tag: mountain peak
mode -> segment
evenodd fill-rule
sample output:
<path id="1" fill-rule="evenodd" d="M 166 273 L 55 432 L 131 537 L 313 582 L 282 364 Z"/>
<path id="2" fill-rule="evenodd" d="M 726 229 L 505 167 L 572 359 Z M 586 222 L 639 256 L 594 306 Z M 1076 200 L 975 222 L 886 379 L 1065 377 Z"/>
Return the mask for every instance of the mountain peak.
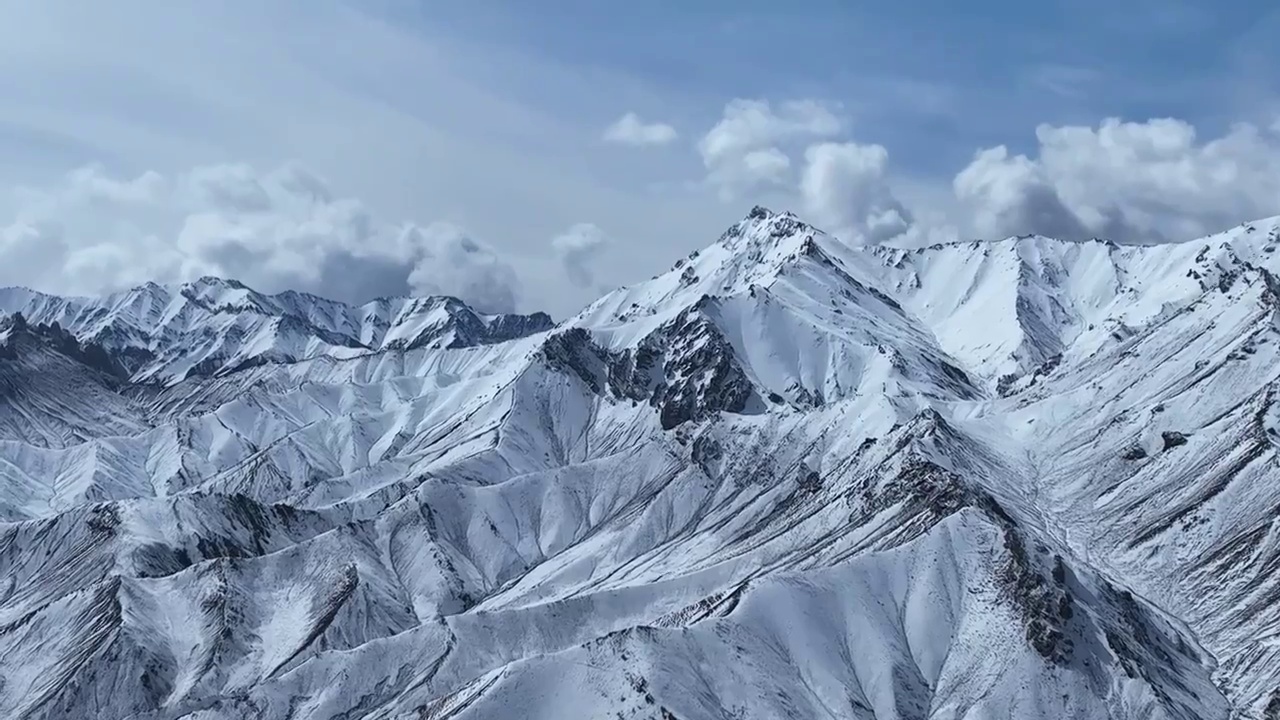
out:
<path id="1" fill-rule="evenodd" d="M 760 205 L 755 205 L 742 220 L 743 223 L 752 224 L 764 224 L 781 219 L 804 224 L 794 212 L 787 210 L 779 212 Z"/>
<path id="2" fill-rule="evenodd" d="M 789 211 L 775 212 L 757 204 L 744 218 L 727 229 L 720 237 L 719 243 L 736 247 L 742 245 L 753 248 L 766 249 L 784 242 L 789 239 L 805 235 L 825 235 L 822 231 L 800 219 L 797 215 Z"/>
<path id="3" fill-rule="evenodd" d="M 200 277 L 193 281 L 185 284 L 189 287 L 240 290 L 249 290 L 248 286 L 238 280 L 211 275 L 206 275 Z M 147 288 L 156 284 L 154 283 L 146 283 Z"/>

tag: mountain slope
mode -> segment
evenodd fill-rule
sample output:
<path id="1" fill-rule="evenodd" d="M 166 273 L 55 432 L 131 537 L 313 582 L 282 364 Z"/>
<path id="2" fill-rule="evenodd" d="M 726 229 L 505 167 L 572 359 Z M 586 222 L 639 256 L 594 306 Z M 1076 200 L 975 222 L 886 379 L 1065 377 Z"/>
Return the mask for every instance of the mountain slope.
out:
<path id="1" fill-rule="evenodd" d="M 298 293 L 264 296 L 232 281 L 208 279 L 173 289 L 153 284 L 101 299 L 58 298 L 20 289 L 0 290 L 0 447 L 0 712 L 4 717 L 255 718 L 726 718 L 1264 718 L 1280 709 L 1280 487 L 1275 478 L 1279 218 L 1182 246 L 1128 247 L 1031 237 L 912 250 L 848 247 L 790 215 L 757 208 L 716 242 L 651 280 L 612 292 L 554 328 L 545 316 L 484 316 L 449 298 L 383 299 L 355 308 Z"/>

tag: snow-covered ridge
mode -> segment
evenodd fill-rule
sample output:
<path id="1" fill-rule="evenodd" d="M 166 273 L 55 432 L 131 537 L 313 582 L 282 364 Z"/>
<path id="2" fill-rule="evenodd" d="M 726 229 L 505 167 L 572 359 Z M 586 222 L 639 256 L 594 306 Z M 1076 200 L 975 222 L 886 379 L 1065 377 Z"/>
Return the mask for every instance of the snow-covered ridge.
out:
<path id="1" fill-rule="evenodd" d="M 548 315 L 484 315 L 452 297 L 380 298 L 356 307 L 293 291 L 265 296 L 233 280 L 209 277 L 177 286 L 164 286 L 152 283 L 100 298 L 50 296 L 24 288 L 0 288 L 0 312 L 21 313 L 30 323 L 61 326 L 83 341 L 120 355 L 132 371 L 134 380 L 168 383 L 193 375 L 213 374 L 267 362 L 290 362 L 321 356 L 347 358 L 382 350 L 421 347 L 462 347 L 502 342 L 549 329 L 553 325 Z"/>
<path id="2" fill-rule="evenodd" d="M 1110 332 L 1141 326 L 1198 298 L 1205 290 L 1239 275 L 1280 272 L 1280 220 L 1280 215 L 1244 224 L 1234 229 L 1192 242 L 1151 246 L 1118 245 L 1104 240 L 1064 241 L 1038 236 L 939 245 L 912 250 L 879 246 L 868 250 L 883 263 L 887 290 L 929 326 L 945 349 L 984 376 L 1021 374 L 1054 359 L 1074 346 L 1092 351 Z"/>
<path id="3" fill-rule="evenodd" d="M 917 249 L 847 246 L 790 214 L 756 208 L 714 243 L 654 278 L 610 293 L 556 327 L 544 316 L 484 316 L 449 298 L 381 299 L 356 308 L 293 292 L 266 296 L 227 279 L 140 288 L 98 299 L 52 297 L 16 288 L 0 294 L 0 487 L 0 717 L 215 718 L 846 718 L 1270 718 L 1280 706 L 1280 488 L 1277 484 L 1280 376 L 1280 217 L 1180 246 L 1141 247 L 1029 237 Z"/>

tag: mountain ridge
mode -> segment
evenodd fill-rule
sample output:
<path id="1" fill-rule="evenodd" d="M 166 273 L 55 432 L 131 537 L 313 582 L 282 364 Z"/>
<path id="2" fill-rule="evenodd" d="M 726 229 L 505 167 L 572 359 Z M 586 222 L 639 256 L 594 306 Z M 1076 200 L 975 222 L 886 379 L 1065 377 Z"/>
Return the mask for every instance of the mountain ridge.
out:
<path id="1" fill-rule="evenodd" d="M 426 297 L 380 298 L 356 307 L 291 290 L 265 296 L 236 281 L 210 277 L 172 287 L 150 283 L 101 298 L 61 298 L 22 288 L 0 288 L 0 309 L 22 313 L 33 322 L 65 326 L 82 341 L 134 354 L 133 380 L 170 383 L 192 375 L 232 371 L 250 362 L 290 362 L 323 354 L 345 357 L 360 353 L 430 344 L 461 346 L 499 342 L 550 328 L 553 322 L 545 313 L 481 315 L 456 298 L 442 296 Z M 175 345 L 180 359 L 200 358 L 182 368 L 170 367 L 175 361 L 155 357 L 155 351 Z M 190 335 L 211 330 L 216 337 L 189 339 Z"/>
<path id="2" fill-rule="evenodd" d="M 0 346 L 0 714 L 15 717 L 227 718 L 496 717 L 744 718 L 790 716 L 877 718 L 1267 718 L 1280 706 L 1280 504 L 1274 394 L 1280 379 L 1278 217 L 1177 246 L 1144 247 L 1030 237 L 918 249 L 849 246 L 788 214 L 756 207 L 715 242 L 650 280 L 613 291 L 559 324 L 543 316 L 486 316 L 437 298 L 344 306 L 295 293 L 263 296 L 234 281 L 209 280 L 183 294 L 152 284 L 96 302 L 0 291 Z"/>

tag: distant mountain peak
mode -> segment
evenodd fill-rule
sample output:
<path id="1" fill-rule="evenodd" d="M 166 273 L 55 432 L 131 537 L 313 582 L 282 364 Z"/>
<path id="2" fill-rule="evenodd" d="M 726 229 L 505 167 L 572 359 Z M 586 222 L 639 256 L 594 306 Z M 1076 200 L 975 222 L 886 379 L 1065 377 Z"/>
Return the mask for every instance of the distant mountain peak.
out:
<path id="1" fill-rule="evenodd" d="M 186 284 L 193 287 L 201 287 L 224 288 L 242 290 L 251 289 L 243 283 L 238 280 L 220 276 L 206 275 L 198 278 Z M 154 283 L 147 283 L 147 285 L 154 285 Z"/>
<path id="2" fill-rule="evenodd" d="M 443 296 L 387 298 L 356 307 L 291 290 L 267 296 L 234 279 L 206 276 L 176 287 L 150 283 L 99 298 L 62 298 L 19 288 L 0 289 L 0 311 L 21 313 L 34 323 L 63 327 L 80 340 L 121 355 L 120 363 L 135 370 L 134 380 L 169 384 L 189 377 L 255 366 L 263 362 L 288 363 L 323 356 L 342 358 L 383 349 L 405 351 L 428 346 L 457 348 L 503 342 L 550 329 L 554 324 L 546 313 L 527 315 L 485 315 L 477 312 L 457 298 Z"/>

